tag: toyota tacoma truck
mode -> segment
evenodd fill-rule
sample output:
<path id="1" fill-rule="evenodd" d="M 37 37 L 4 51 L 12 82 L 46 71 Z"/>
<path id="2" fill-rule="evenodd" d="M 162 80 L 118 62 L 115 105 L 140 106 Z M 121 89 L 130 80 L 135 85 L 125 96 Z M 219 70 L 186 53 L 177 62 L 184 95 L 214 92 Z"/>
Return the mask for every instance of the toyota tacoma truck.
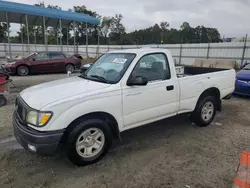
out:
<path id="1" fill-rule="evenodd" d="M 170 51 L 163 49 L 130 49 L 104 53 L 85 73 L 79 76 L 71 77 L 34 86 L 24 90 L 19 95 L 16 100 L 15 108 L 13 119 L 14 132 L 17 140 L 24 148 L 34 153 L 41 155 L 52 155 L 62 148 L 65 150 L 70 161 L 77 165 L 87 165 L 99 161 L 107 152 L 111 144 L 114 139 L 121 139 L 120 133 L 126 130 L 130 129 L 183 113 L 190 113 L 192 120 L 196 125 L 201 127 L 209 125 L 213 120 L 216 114 L 216 111 L 221 110 L 221 102 L 223 98 L 230 98 L 231 93 L 234 91 L 236 74 L 234 70 L 230 70 L 214 68 L 192 67 L 184 67 L 184 73 L 176 75 L 175 65 Z"/>

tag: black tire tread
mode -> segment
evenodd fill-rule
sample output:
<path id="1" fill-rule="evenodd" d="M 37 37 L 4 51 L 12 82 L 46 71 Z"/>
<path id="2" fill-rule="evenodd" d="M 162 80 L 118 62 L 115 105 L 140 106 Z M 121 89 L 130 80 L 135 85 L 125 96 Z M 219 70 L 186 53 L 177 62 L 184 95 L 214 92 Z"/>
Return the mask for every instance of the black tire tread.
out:
<path id="1" fill-rule="evenodd" d="M 106 154 L 112 143 L 112 134 L 109 126 L 105 121 L 98 119 L 85 119 L 85 120 L 77 124 L 75 128 L 73 129 L 69 135 L 66 147 L 66 152 L 68 157 L 71 162 L 78 166 L 83 166 L 95 163 L 97 162 Z M 81 133 L 85 130 L 92 127 L 95 127 L 101 129 L 103 132 L 105 136 L 105 143 L 103 149 L 100 154 L 97 158 L 89 159 L 84 159 L 80 156 L 78 154 L 76 150 L 75 145 L 76 140 Z"/>
<path id="2" fill-rule="evenodd" d="M 197 126 L 202 127 L 208 126 L 213 120 L 216 114 L 217 105 L 216 100 L 214 96 L 205 96 L 201 98 L 200 97 L 199 101 L 198 101 L 195 109 L 192 113 L 192 120 Z M 212 118 L 211 117 L 210 121 L 206 122 L 202 119 L 201 114 L 201 110 L 203 106 L 206 102 L 207 102 L 210 101 L 214 104 L 214 109 L 215 107 L 214 112 Z"/>
<path id="3" fill-rule="evenodd" d="M 17 67 L 16 72 L 19 76 L 27 76 L 29 73 L 29 67 L 25 65 L 21 65 Z M 25 75 L 23 75 L 19 74 L 19 68 L 21 67 L 26 67 L 28 69 L 28 73 Z"/>
<path id="4" fill-rule="evenodd" d="M 69 65 L 73 66 L 74 69 L 72 73 L 75 71 L 75 67 L 72 63 L 68 63 L 67 65 L 66 63 L 65 70 L 66 74 L 67 72 L 67 66 Z"/>

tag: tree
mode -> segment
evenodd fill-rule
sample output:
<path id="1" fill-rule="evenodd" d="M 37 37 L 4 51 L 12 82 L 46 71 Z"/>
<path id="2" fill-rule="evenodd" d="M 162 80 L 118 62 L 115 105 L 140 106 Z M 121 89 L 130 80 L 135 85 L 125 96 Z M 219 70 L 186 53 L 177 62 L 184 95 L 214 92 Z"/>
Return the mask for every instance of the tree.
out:
<path id="1" fill-rule="evenodd" d="M 194 42 L 195 40 L 195 34 L 194 30 L 190 25 L 188 22 L 183 22 L 183 23 L 180 27 L 181 35 L 181 39 L 180 39 L 182 43 L 187 43 Z"/>
<path id="2" fill-rule="evenodd" d="M 124 17 L 120 14 L 117 14 L 113 17 L 112 18 L 111 31 L 109 35 L 110 38 L 112 42 L 115 42 L 115 44 L 122 44 L 122 36 L 126 34 L 125 32 L 125 28 L 121 22 L 123 18 Z"/>
<path id="3" fill-rule="evenodd" d="M 0 42 L 5 42 L 5 41 L 7 37 L 7 24 L 3 22 L 0 22 Z"/>
<path id="4" fill-rule="evenodd" d="M 169 27 L 169 23 L 165 21 L 163 22 L 162 23 L 161 21 L 160 26 L 163 31 L 166 31 L 168 28 Z"/>
<path id="5" fill-rule="evenodd" d="M 105 43 L 106 45 L 107 43 L 108 35 L 111 31 L 111 26 L 112 28 L 113 22 L 114 22 L 112 17 L 106 17 L 104 16 L 102 20 L 102 22 L 100 28 L 101 32 L 101 36 L 104 37 Z"/>
<path id="6" fill-rule="evenodd" d="M 191 27 L 189 23 L 187 22 L 183 22 L 181 26 L 180 25 L 181 30 L 189 30 Z"/>
<path id="7" fill-rule="evenodd" d="M 86 42 L 86 23 L 77 23 L 76 35 L 77 41 L 80 44 L 85 44 Z M 88 31 L 87 29 L 88 37 L 88 43 L 91 44 L 96 44 L 97 42 L 98 30 L 98 26 L 93 24 L 88 24 Z M 89 15 L 90 16 L 94 17 L 98 19 L 101 19 L 101 16 L 94 11 L 89 10 L 85 7 L 87 6 L 81 5 L 83 6 L 74 6 L 72 11 Z"/>
<path id="8" fill-rule="evenodd" d="M 219 31 L 215 28 L 207 28 L 207 33 L 209 41 L 209 42 L 213 43 L 214 42 L 222 42 L 221 37 Z"/>
<path id="9" fill-rule="evenodd" d="M 60 7 L 56 5 L 48 5 L 47 8 L 55 9 L 60 10 L 61 10 L 61 7 Z"/>

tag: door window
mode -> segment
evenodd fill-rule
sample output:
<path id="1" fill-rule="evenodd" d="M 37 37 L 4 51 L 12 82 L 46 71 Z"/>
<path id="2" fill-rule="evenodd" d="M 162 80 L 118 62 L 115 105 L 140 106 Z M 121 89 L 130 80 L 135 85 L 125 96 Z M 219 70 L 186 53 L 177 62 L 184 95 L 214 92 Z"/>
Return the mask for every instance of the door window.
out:
<path id="1" fill-rule="evenodd" d="M 36 56 L 36 60 L 48 60 L 49 58 L 48 54 L 46 53 L 38 53 Z"/>
<path id="2" fill-rule="evenodd" d="M 50 53 L 51 60 L 52 59 L 64 59 L 65 58 L 64 54 L 60 53 Z"/>
<path id="3" fill-rule="evenodd" d="M 163 80 L 170 79 L 170 72 L 168 62 L 166 57 L 165 54 L 159 53 L 155 53 L 157 54 L 149 54 L 144 56 L 139 60 L 132 73 L 132 77 L 135 77 L 140 76 L 145 77 L 150 83 L 150 81 Z"/>

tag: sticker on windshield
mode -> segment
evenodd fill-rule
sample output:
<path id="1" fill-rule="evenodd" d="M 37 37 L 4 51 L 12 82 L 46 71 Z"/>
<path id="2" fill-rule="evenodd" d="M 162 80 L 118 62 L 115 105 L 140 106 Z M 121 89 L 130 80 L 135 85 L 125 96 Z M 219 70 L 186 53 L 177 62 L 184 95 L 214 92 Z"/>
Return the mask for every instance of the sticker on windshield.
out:
<path id="1" fill-rule="evenodd" d="M 123 64 L 128 60 L 124 58 L 116 58 L 113 60 L 114 63 L 118 63 Z"/>

